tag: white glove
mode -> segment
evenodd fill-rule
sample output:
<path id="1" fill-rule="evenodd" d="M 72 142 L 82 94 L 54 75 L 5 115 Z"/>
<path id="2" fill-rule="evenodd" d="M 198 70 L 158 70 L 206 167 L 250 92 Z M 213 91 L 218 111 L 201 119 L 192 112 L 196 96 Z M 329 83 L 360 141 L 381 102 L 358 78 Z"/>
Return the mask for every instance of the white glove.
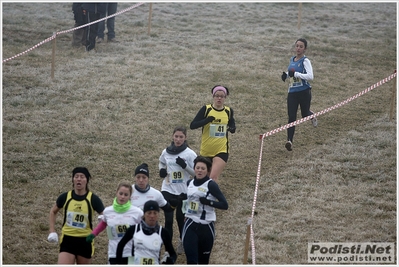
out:
<path id="1" fill-rule="evenodd" d="M 99 215 L 98 217 L 98 221 L 99 223 L 104 220 L 104 215 Z"/>
<path id="2" fill-rule="evenodd" d="M 58 236 L 56 232 L 51 232 L 53 233 L 50 233 L 48 237 L 48 241 L 52 243 L 58 243 Z"/>
<path id="3" fill-rule="evenodd" d="M 160 264 L 166 263 L 168 257 L 170 257 L 170 255 L 166 250 L 165 252 L 160 263 L 162 263 Z"/>

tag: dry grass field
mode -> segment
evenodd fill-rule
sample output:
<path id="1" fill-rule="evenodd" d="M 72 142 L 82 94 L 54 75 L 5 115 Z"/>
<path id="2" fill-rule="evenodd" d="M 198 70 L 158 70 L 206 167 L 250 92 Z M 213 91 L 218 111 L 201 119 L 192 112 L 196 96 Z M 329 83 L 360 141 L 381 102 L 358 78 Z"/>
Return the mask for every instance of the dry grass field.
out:
<path id="1" fill-rule="evenodd" d="M 286 99 L 287 85 L 280 80 L 281 72 L 287 68 L 295 40 L 301 36 L 308 40 L 307 56 L 311 59 L 314 71 L 312 110 L 318 112 L 341 102 L 392 74 L 397 67 L 397 3 L 303 3 L 301 23 L 298 30 L 298 3 L 153 3 L 151 30 L 148 35 L 149 2 L 116 17 L 116 34 L 120 43 L 98 43 L 96 51 L 87 52 L 71 47 L 72 33 L 59 34 L 56 44 L 54 80 L 51 76 L 52 42 L 46 43 L 28 53 L 2 64 L 2 264 L 56 264 L 58 247 L 47 242 L 49 210 L 60 193 L 71 189 L 71 172 L 75 166 L 87 166 L 93 176 L 90 185 L 91 190 L 100 196 L 106 206 L 111 205 L 117 185 L 121 180 L 133 180 L 134 168 L 143 161 L 150 165 L 150 184 L 160 190 L 161 182 L 157 171 L 159 154 L 170 142 L 173 128 L 180 124 L 188 126 L 201 106 L 211 102 L 210 88 L 219 83 L 229 87 L 231 94 L 225 103 L 235 110 L 237 132 L 230 138 L 231 148 L 230 158 L 219 184 L 229 203 L 229 210 L 217 212 L 216 238 L 210 264 L 243 264 L 247 223 L 252 211 L 259 160 L 260 135 L 287 123 Z M 320 126 L 313 128 L 309 121 L 297 126 L 292 153 L 285 150 L 286 131 L 280 132 L 264 139 L 259 185 L 253 221 L 255 254 L 249 253 L 248 264 L 252 264 L 252 254 L 256 264 L 307 264 L 307 242 L 362 242 L 375 241 L 396 242 L 397 235 L 396 132 L 396 119 L 389 121 L 390 102 L 394 81 L 390 81 L 353 101 L 318 118 Z M 56 32 L 73 28 L 72 3 L 56 3 L 2 2 L 2 52 L 3 60 L 29 49 Z M 96 240 L 95 264 L 107 264 L 107 240 L 104 232 Z M 188 130 L 189 145 L 199 153 L 200 130 Z M 124 2 L 118 5 L 119 12 L 135 4 Z M 62 215 L 58 214 L 57 231 L 61 230 Z M 183 255 L 178 258 L 178 264 L 186 264 Z"/>

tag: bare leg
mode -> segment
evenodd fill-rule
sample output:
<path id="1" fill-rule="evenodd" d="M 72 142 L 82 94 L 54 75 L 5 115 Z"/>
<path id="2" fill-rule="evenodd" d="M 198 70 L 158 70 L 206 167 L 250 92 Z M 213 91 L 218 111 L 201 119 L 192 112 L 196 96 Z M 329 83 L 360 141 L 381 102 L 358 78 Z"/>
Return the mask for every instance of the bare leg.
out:
<path id="1" fill-rule="evenodd" d="M 78 255 L 77 258 L 77 264 L 91 264 L 92 262 L 92 258 L 89 259 Z"/>
<path id="2" fill-rule="evenodd" d="M 75 255 L 65 252 L 60 252 L 58 256 L 58 264 L 61 265 L 71 265 L 75 264 Z"/>
<path id="3" fill-rule="evenodd" d="M 223 171 L 226 165 L 226 162 L 222 159 L 219 157 L 214 157 L 213 159 L 211 171 L 209 177 L 216 182 L 218 182 L 218 179 L 221 174 Z"/>

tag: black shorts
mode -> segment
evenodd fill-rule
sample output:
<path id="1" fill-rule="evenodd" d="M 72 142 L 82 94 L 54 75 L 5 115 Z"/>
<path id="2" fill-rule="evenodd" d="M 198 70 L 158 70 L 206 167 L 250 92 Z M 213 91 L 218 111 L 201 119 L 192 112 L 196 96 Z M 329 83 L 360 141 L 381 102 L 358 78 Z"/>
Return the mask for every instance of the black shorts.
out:
<path id="1" fill-rule="evenodd" d="M 217 154 L 213 157 L 206 157 L 212 162 L 214 157 L 218 157 L 220 158 L 227 163 L 229 155 L 228 153 L 219 153 Z"/>
<path id="2" fill-rule="evenodd" d="M 116 258 L 110 258 L 108 259 L 108 263 L 111 265 L 117 265 L 119 264 L 128 265 L 128 257 L 123 257 L 125 258 L 121 258 L 121 262 L 118 262 Z"/>
<path id="3" fill-rule="evenodd" d="M 64 235 L 62 238 L 62 241 L 60 245 L 60 252 L 66 252 L 72 254 L 76 256 L 81 256 L 85 258 L 90 259 L 94 253 L 94 247 L 93 242 L 90 243 L 86 242 L 86 237 L 76 237 Z"/>

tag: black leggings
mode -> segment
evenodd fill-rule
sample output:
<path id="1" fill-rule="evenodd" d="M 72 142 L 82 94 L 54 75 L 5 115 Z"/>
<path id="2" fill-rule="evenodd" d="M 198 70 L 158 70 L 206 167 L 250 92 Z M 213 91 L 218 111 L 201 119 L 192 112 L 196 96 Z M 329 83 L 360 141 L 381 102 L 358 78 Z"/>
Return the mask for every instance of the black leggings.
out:
<path id="1" fill-rule="evenodd" d="M 170 193 L 166 191 L 161 192 L 165 199 L 166 200 L 170 203 L 171 198 L 172 199 L 176 199 L 174 200 L 179 202 L 175 210 L 176 212 L 176 220 L 178 225 L 179 233 L 180 238 L 181 238 L 184 222 L 184 215 L 182 212 L 182 201 L 178 199 L 178 196 Z M 173 229 L 174 211 L 172 211 L 168 212 L 164 211 L 165 221 L 165 228 L 169 233 L 172 240 L 173 238 Z"/>
<path id="2" fill-rule="evenodd" d="M 196 223 L 191 219 L 187 218 L 184 225 L 183 236 L 183 244 L 186 257 L 187 264 L 209 264 L 209 261 L 214 242 L 215 237 L 215 233 L 214 222 L 207 224 Z"/>
<path id="3" fill-rule="evenodd" d="M 289 93 L 287 97 L 288 120 L 288 124 L 289 123 L 296 121 L 297 117 L 298 105 L 299 107 L 300 105 L 302 118 L 306 117 L 313 114 L 310 110 L 311 98 L 312 98 L 311 94 L 311 90 L 309 87 L 308 89 L 298 92 L 293 93 Z M 287 129 L 287 140 L 292 142 L 295 130 L 295 126 L 294 126 Z"/>

